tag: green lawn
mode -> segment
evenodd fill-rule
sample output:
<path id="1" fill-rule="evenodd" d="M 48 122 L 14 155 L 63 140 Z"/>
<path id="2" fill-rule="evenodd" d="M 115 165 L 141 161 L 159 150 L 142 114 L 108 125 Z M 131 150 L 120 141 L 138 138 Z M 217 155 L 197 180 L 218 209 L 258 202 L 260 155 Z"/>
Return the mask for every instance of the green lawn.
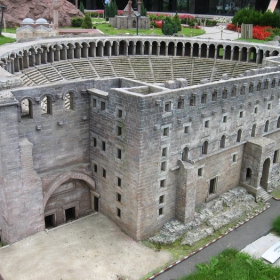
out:
<path id="1" fill-rule="evenodd" d="M 197 271 L 191 275 L 181 278 L 181 280 L 246 280 L 278 280 L 280 273 L 280 267 L 274 267 L 271 265 L 266 264 L 261 260 L 254 259 L 245 253 L 241 253 L 234 249 L 227 249 L 216 257 L 211 257 L 209 263 L 203 263 L 197 265 Z"/>
<path id="2" fill-rule="evenodd" d="M 280 188 L 275 189 L 272 193 L 272 194 L 275 198 L 279 198 L 280 200 Z"/>
<path id="3" fill-rule="evenodd" d="M 8 43 L 12 43 L 16 41 L 15 39 L 11 38 L 5 37 L 1 35 L 0 38 L 0 45 L 2 45 Z"/>
<path id="4" fill-rule="evenodd" d="M 4 29 L 3 27 L 2 32 L 10 33 L 14 33 L 15 35 L 16 31 L 16 28 L 8 28 Z"/>
<path id="5" fill-rule="evenodd" d="M 268 41 L 263 40 L 253 39 L 246 39 L 240 38 L 236 40 L 245 42 L 254 43 L 262 43 L 264 44 Z"/>

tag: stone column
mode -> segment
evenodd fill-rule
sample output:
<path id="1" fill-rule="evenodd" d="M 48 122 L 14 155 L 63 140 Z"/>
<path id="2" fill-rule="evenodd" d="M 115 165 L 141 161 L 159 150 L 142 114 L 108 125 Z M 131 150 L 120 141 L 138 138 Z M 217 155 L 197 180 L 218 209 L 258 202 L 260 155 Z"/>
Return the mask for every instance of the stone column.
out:
<path id="1" fill-rule="evenodd" d="M 152 55 L 152 44 L 150 44 L 149 47 L 149 55 Z"/>
<path id="2" fill-rule="evenodd" d="M 209 46 L 207 46 L 206 58 L 209 58 Z"/>
<path id="3" fill-rule="evenodd" d="M 29 68 L 29 56 L 25 53 L 23 57 L 23 68 Z"/>
<path id="4" fill-rule="evenodd" d="M 46 64 L 47 62 L 47 49 L 43 49 L 43 52 L 41 58 L 43 59 L 41 60 L 42 64 Z"/>
<path id="5" fill-rule="evenodd" d="M 41 63 L 41 54 L 38 50 L 35 56 L 35 63 L 36 65 L 40 65 Z"/>
<path id="6" fill-rule="evenodd" d="M 217 47 L 215 47 L 214 58 L 215 59 L 217 59 L 217 55 L 218 51 Z"/>
<path id="7" fill-rule="evenodd" d="M 223 50 L 223 60 L 225 60 L 226 49 L 224 47 Z"/>
<path id="8" fill-rule="evenodd" d="M 165 50 L 165 56 L 168 56 L 168 45 L 166 43 Z"/>
<path id="9" fill-rule="evenodd" d="M 160 44 L 158 44 L 157 47 L 157 56 L 161 55 L 160 54 Z"/>
<path id="10" fill-rule="evenodd" d="M 47 62 L 52 63 L 54 60 L 54 50 L 52 49 L 50 49 L 48 54 L 48 58 Z"/>
<path id="11" fill-rule="evenodd" d="M 250 60 L 250 50 L 247 50 L 247 57 L 246 62 L 249 62 Z"/>
<path id="12" fill-rule="evenodd" d="M 134 41 L 132 53 L 134 55 L 136 55 L 136 43 Z"/>
<path id="13" fill-rule="evenodd" d="M 54 29 L 56 29 L 57 30 L 59 26 L 58 15 L 59 5 L 60 7 L 59 2 L 59 0 L 53 0 L 53 18 L 54 26 L 53 24 Z M 77 3 L 77 0 L 76 1 Z"/>
<path id="14" fill-rule="evenodd" d="M 89 46 L 84 44 L 82 50 L 82 57 L 87 58 L 88 58 L 88 50 Z"/>
<path id="15" fill-rule="evenodd" d="M 234 49 L 231 49 L 231 55 L 230 59 L 232 62 L 234 54 Z"/>
<path id="16" fill-rule="evenodd" d="M 258 52 L 256 54 L 256 63 L 259 64 L 260 62 L 260 52 L 258 49 Z"/>
<path id="17" fill-rule="evenodd" d="M 185 44 L 183 44 L 182 49 L 182 56 L 185 56 Z"/>
<path id="18" fill-rule="evenodd" d="M 19 72 L 20 71 L 19 58 L 17 55 L 14 60 L 14 64 L 15 72 Z"/>
<path id="19" fill-rule="evenodd" d="M 190 57 L 193 57 L 193 46 L 191 46 L 190 49 Z"/>
<path id="20" fill-rule="evenodd" d="M 138 6 L 137 4 L 138 8 L 138 12 L 141 16 L 141 10 L 142 0 L 138 0 L 138 4 L 137 2 Z"/>
<path id="21" fill-rule="evenodd" d="M 198 56 L 200 59 L 201 57 L 201 47 L 199 47 Z"/>
<path id="22" fill-rule="evenodd" d="M 238 61 L 241 61 L 242 55 L 242 49 L 239 49 Z"/>
<path id="23" fill-rule="evenodd" d="M 61 48 L 57 47 L 54 52 L 54 61 L 60 61 L 60 49 Z"/>
<path id="24" fill-rule="evenodd" d="M 132 11 L 132 1 L 130 0 L 128 2 L 128 15 L 130 18 L 133 12 Z"/>

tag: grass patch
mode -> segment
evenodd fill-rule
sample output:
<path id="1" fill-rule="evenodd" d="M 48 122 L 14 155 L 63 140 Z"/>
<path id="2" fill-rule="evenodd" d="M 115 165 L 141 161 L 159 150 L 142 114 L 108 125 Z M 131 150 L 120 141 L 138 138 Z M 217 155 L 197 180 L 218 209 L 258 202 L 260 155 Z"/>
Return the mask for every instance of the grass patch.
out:
<path id="1" fill-rule="evenodd" d="M 259 260 L 252 258 L 247 254 L 241 253 L 234 249 L 227 249 L 222 252 L 216 257 L 211 257 L 209 263 L 197 264 L 197 272 L 187 276 L 180 279 L 183 280 L 230 280 L 250 280 L 254 279 L 263 280 L 275 280 L 279 279 L 280 271 L 280 267 L 274 267 L 270 264 L 266 264 L 261 260 Z"/>
<path id="2" fill-rule="evenodd" d="M 246 39 L 240 38 L 236 40 L 239 41 L 240 41 L 252 43 L 259 43 L 264 44 L 268 42 L 265 40 L 251 39 Z"/>
<path id="3" fill-rule="evenodd" d="M 276 189 L 272 192 L 272 196 L 276 198 L 279 198 L 280 200 L 280 189 Z"/>
<path id="4" fill-rule="evenodd" d="M 3 45 L 7 43 L 12 43 L 16 41 L 15 39 L 7 37 L 5 37 L 1 35 L 0 38 L 0 45 Z"/>
<path id="5" fill-rule="evenodd" d="M 4 29 L 3 27 L 2 32 L 9 33 L 11 33 L 15 34 L 16 33 L 16 29 L 18 28 L 8 28 Z"/>
<path id="6" fill-rule="evenodd" d="M 95 24 L 94 26 L 105 34 L 110 35 L 125 35 L 127 34 L 136 35 L 136 28 L 132 29 L 116 29 L 113 27 L 108 23 L 104 24 Z M 184 35 L 188 37 L 194 36 L 198 36 L 206 33 L 205 32 L 205 31 L 201 29 L 186 28 L 182 28 L 182 31 L 178 32 L 178 34 Z M 159 35 L 163 36 L 163 34 L 160 28 L 155 28 L 153 29 L 147 29 L 149 30 L 143 29 L 139 29 L 138 32 L 139 35 Z M 97 18 L 93 18 L 92 21 L 95 22 Z"/>
<path id="7" fill-rule="evenodd" d="M 272 226 L 273 224 L 273 229 L 279 236 L 280 234 L 280 216 L 276 217 L 273 221 Z"/>

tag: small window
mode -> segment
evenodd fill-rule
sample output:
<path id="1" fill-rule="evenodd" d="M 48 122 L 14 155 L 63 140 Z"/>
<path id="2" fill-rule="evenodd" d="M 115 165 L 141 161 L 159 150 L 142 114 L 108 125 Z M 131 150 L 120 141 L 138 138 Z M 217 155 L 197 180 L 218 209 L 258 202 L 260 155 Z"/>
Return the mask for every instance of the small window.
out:
<path id="1" fill-rule="evenodd" d="M 96 147 L 97 145 L 97 140 L 94 136 L 93 138 L 93 146 Z"/>
<path id="2" fill-rule="evenodd" d="M 182 161 L 187 161 L 189 158 L 189 148 L 187 147 L 186 146 L 183 150 L 182 157 Z"/>
<path id="3" fill-rule="evenodd" d="M 217 101 L 217 93 L 215 90 L 212 94 L 212 101 Z"/>
<path id="4" fill-rule="evenodd" d="M 271 84 L 271 88 L 275 88 L 276 82 L 276 80 L 274 78 Z"/>
<path id="5" fill-rule="evenodd" d="M 227 95 L 228 93 L 227 89 L 224 89 L 222 93 L 222 99 L 227 99 Z"/>
<path id="6" fill-rule="evenodd" d="M 118 159 L 122 159 L 122 150 L 118 148 L 117 149 L 117 157 Z"/>
<path id="7" fill-rule="evenodd" d="M 195 97 L 191 97 L 190 100 L 190 106 L 195 106 L 196 104 L 196 98 Z"/>
<path id="8" fill-rule="evenodd" d="M 207 120 L 206 122 L 205 120 L 204 126 L 205 128 L 209 128 L 209 120 Z"/>
<path id="9" fill-rule="evenodd" d="M 184 132 L 185 134 L 189 134 L 190 130 L 190 126 L 185 126 L 184 128 Z"/>
<path id="10" fill-rule="evenodd" d="M 118 109 L 117 117 L 118 116 L 120 118 L 122 118 L 123 114 L 123 111 L 120 109 Z"/>
<path id="11" fill-rule="evenodd" d="M 167 148 L 165 147 L 166 148 L 162 148 L 162 157 L 166 157 L 167 155 Z"/>
<path id="12" fill-rule="evenodd" d="M 165 112 L 170 112 L 171 110 L 171 102 L 166 102 L 165 105 Z"/>
<path id="13" fill-rule="evenodd" d="M 221 138 L 220 143 L 220 148 L 225 148 L 225 146 L 226 138 L 224 134 Z"/>
<path id="14" fill-rule="evenodd" d="M 205 141 L 202 146 L 202 154 L 207 154 L 208 152 L 208 143 L 209 142 Z"/>
<path id="15" fill-rule="evenodd" d="M 240 90 L 240 95 L 244 95 L 245 93 L 245 86 L 242 86 Z"/>
<path id="16" fill-rule="evenodd" d="M 198 176 L 201 177 L 203 173 L 203 168 L 198 168 Z"/>
<path id="17" fill-rule="evenodd" d="M 203 94 L 201 97 L 201 104 L 206 104 L 207 102 L 207 94 Z"/>
<path id="18" fill-rule="evenodd" d="M 51 114 L 51 107 L 52 103 L 51 98 L 50 96 L 46 96 L 42 99 L 41 104 L 41 112 L 42 116 L 44 114 Z"/>
<path id="19" fill-rule="evenodd" d="M 163 215 L 163 206 L 162 208 L 159 208 L 158 212 L 159 210 L 159 216 Z"/>
<path id="20" fill-rule="evenodd" d="M 106 151 L 106 142 L 104 141 L 102 141 L 102 151 Z"/>
<path id="21" fill-rule="evenodd" d="M 244 115 L 242 110 L 241 112 L 240 110 L 239 114 L 239 118 L 243 118 L 243 114 Z"/>
<path id="22" fill-rule="evenodd" d="M 255 107 L 254 109 L 254 113 L 257 114 L 258 112 L 258 107 Z"/>
<path id="23" fill-rule="evenodd" d="M 161 163 L 161 171 L 166 171 L 167 163 L 166 161 L 162 162 Z"/>
<path id="24" fill-rule="evenodd" d="M 24 118 L 31 118 L 32 120 L 33 116 L 33 112 L 32 103 L 29 99 L 26 98 L 21 101 L 21 117 Z"/>
<path id="25" fill-rule="evenodd" d="M 231 96 L 234 97 L 236 96 L 236 86 L 233 86 L 231 93 Z"/>
<path id="26" fill-rule="evenodd" d="M 278 117 L 277 124 L 277 128 L 280 128 L 280 117 Z"/>
<path id="27" fill-rule="evenodd" d="M 164 128 L 163 131 L 163 136 L 169 136 L 169 128 L 167 127 L 168 128 Z"/>
<path id="28" fill-rule="evenodd" d="M 121 187 L 122 185 L 122 179 L 118 177 L 117 178 L 117 186 Z"/>
<path id="29" fill-rule="evenodd" d="M 262 85 L 260 81 L 257 85 L 257 91 L 260 91 L 261 89 L 261 87 Z"/>
<path id="30" fill-rule="evenodd" d="M 256 135 L 256 124 L 255 124 L 252 126 L 251 137 L 255 137 Z"/>
<path id="31" fill-rule="evenodd" d="M 269 103 L 267 107 L 268 110 L 271 110 L 271 103 Z"/>
<path id="32" fill-rule="evenodd" d="M 181 99 L 179 100 L 177 105 L 178 109 L 184 109 L 184 101 L 185 100 Z"/>
<path id="33" fill-rule="evenodd" d="M 161 195 L 159 198 L 159 204 L 165 203 L 164 202 L 164 195 Z"/>
<path id="34" fill-rule="evenodd" d="M 118 126 L 117 125 L 116 130 L 117 136 L 122 136 L 122 127 Z"/>
<path id="35" fill-rule="evenodd" d="M 92 103 L 93 105 L 92 106 L 96 108 L 97 106 L 97 99 L 95 98 L 92 99 Z"/>
<path id="36" fill-rule="evenodd" d="M 74 93 L 72 92 L 70 92 L 66 94 L 64 99 L 65 107 L 66 110 L 74 110 Z"/>
<path id="37" fill-rule="evenodd" d="M 106 178 L 106 171 L 103 167 L 103 171 L 102 174 L 103 178 Z"/>
<path id="38" fill-rule="evenodd" d="M 268 89 L 268 85 L 269 83 L 267 79 L 264 84 L 264 89 Z"/>
<path id="39" fill-rule="evenodd" d="M 265 124 L 264 131 L 264 132 L 268 132 L 269 128 L 269 121 L 267 120 Z"/>
<path id="40" fill-rule="evenodd" d="M 232 162 L 236 162 L 237 160 L 237 154 L 233 154 L 232 157 Z"/>
<path id="41" fill-rule="evenodd" d="M 97 165 L 98 164 L 94 164 L 94 171 L 96 174 L 98 170 Z"/>
<path id="42" fill-rule="evenodd" d="M 117 201 L 120 202 L 121 202 L 121 194 L 119 193 L 117 193 Z"/>
<path id="43" fill-rule="evenodd" d="M 227 121 L 227 116 L 223 116 L 223 123 L 226 123 Z"/>
<path id="44" fill-rule="evenodd" d="M 279 154 L 279 150 L 277 150 L 274 152 L 273 163 L 278 163 Z"/>
<path id="45" fill-rule="evenodd" d="M 252 175 L 252 170 L 249 168 L 247 168 L 246 173 L 246 180 L 247 180 L 251 179 Z"/>
<path id="46" fill-rule="evenodd" d="M 121 209 L 117 208 L 117 215 L 120 219 L 121 217 Z"/>
<path id="47" fill-rule="evenodd" d="M 166 186 L 166 180 L 164 179 L 162 180 L 160 180 L 160 187 L 162 188 Z"/>
<path id="48" fill-rule="evenodd" d="M 214 178 L 210 180 L 209 189 L 209 194 L 213 194 L 217 192 L 216 191 L 217 178 Z"/>
<path id="49" fill-rule="evenodd" d="M 240 130 L 242 129 L 238 130 L 237 135 L 237 141 L 235 142 L 241 142 L 242 130 Z"/>
<path id="50" fill-rule="evenodd" d="M 249 87 L 249 93 L 253 93 L 254 87 L 255 86 L 251 83 Z"/>
<path id="51" fill-rule="evenodd" d="M 106 108 L 106 103 L 103 101 L 101 101 L 101 110 L 105 110 Z"/>

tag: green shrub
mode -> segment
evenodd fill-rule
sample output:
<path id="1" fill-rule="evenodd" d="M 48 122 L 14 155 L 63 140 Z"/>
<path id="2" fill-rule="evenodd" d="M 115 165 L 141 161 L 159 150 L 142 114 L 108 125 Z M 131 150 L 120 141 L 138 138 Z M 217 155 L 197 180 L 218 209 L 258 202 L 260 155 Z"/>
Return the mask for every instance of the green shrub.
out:
<path id="1" fill-rule="evenodd" d="M 147 11 L 145 7 L 143 2 L 142 1 L 141 8 L 141 16 L 147 16 Z"/>
<path id="2" fill-rule="evenodd" d="M 87 14 L 84 18 L 82 24 L 82 28 L 89 29 L 93 28 L 92 27 L 92 22 L 90 16 Z"/>
<path id="3" fill-rule="evenodd" d="M 272 223 L 273 227 L 273 231 L 274 229 L 280 236 L 280 216 L 279 216 L 273 220 L 273 225 Z"/>
<path id="4" fill-rule="evenodd" d="M 177 26 L 178 31 L 181 31 L 182 30 L 181 25 L 181 21 L 177 13 L 176 13 L 174 17 L 173 16 L 173 21 Z"/>
<path id="5" fill-rule="evenodd" d="M 178 32 L 178 27 L 176 23 L 169 17 L 168 18 L 167 16 L 165 20 L 163 20 L 162 27 L 162 33 L 165 35 L 172 35 Z"/>
<path id="6" fill-rule="evenodd" d="M 263 13 L 262 11 L 257 11 L 253 9 L 244 8 L 244 9 L 239 10 L 233 18 L 232 21 L 235 25 L 239 24 L 240 26 L 242 23 L 246 24 L 250 24 L 262 26 L 280 27 L 280 17 L 278 13 L 276 12 L 272 13 L 271 11 L 267 11 Z"/>
<path id="7" fill-rule="evenodd" d="M 106 3 L 105 7 L 106 15 L 106 19 L 108 18 L 112 18 L 116 16 L 117 14 L 118 16 L 118 7 L 115 1 L 113 1 L 115 0 L 111 1 L 110 5 L 107 5 Z"/>
<path id="8" fill-rule="evenodd" d="M 71 20 L 71 26 L 74 27 L 81 27 L 83 22 L 83 18 L 81 17 L 73 17 Z"/>
<path id="9" fill-rule="evenodd" d="M 82 1 L 81 1 L 79 6 L 79 10 L 84 14 L 84 5 Z"/>

